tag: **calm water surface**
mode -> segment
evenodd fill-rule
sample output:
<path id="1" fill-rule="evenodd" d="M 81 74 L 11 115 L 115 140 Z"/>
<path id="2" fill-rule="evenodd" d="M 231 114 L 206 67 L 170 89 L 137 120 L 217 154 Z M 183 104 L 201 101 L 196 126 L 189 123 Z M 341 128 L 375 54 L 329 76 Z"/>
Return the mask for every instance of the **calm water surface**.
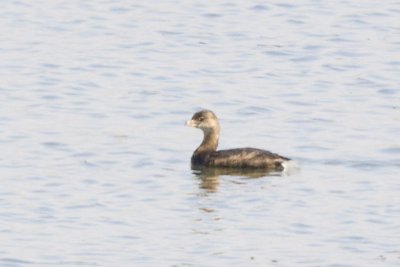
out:
<path id="1" fill-rule="evenodd" d="M 320 1 L 167 1 L 3 1 L 0 13 L 0 175 L 0 266 L 303 266 L 307 267 L 400 266 L 400 261 L 400 2 L 391 0 L 377 6 L 376 1 L 338 1 L 331 3 Z M 222 119 L 221 148 L 249 146 L 267 149 L 295 159 L 301 167 L 301 172 L 286 176 L 228 175 L 219 173 L 201 174 L 191 171 L 188 160 L 201 139 L 201 132 L 182 125 L 199 108 L 211 108 Z"/>

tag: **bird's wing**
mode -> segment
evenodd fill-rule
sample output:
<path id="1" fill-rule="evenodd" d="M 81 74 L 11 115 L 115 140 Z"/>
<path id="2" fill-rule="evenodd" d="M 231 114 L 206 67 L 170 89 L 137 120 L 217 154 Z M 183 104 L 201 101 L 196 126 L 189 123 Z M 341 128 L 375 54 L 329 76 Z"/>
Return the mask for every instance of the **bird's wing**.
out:
<path id="1" fill-rule="evenodd" d="M 212 153 L 210 156 L 210 165 L 214 166 L 229 167 L 239 167 L 243 168 L 248 167 L 272 168 L 276 168 L 284 161 L 288 159 L 271 152 L 265 150 L 250 148 L 240 148 L 238 149 L 220 150 Z"/>

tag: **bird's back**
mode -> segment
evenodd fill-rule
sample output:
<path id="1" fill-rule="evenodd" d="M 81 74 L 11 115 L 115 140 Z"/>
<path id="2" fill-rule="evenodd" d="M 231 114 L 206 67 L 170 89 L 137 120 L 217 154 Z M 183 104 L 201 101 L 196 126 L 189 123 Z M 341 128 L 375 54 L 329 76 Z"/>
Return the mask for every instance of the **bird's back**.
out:
<path id="1" fill-rule="evenodd" d="M 291 159 L 286 158 L 274 153 L 265 150 L 253 148 L 236 148 L 238 149 L 221 150 L 213 152 L 209 155 L 207 165 L 211 167 L 213 166 L 216 167 L 241 168 L 261 168 L 275 170 L 283 170 L 283 167 L 282 163 Z"/>

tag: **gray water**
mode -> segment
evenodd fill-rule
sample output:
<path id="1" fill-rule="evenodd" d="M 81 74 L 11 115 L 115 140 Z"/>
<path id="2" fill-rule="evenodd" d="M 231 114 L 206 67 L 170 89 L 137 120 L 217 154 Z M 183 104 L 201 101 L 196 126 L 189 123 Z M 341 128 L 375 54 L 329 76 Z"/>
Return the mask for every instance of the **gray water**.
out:
<path id="1" fill-rule="evenodd" d="M 0 266 L 336 266 L 400 266 L 400 1 L 231 1 L 59 1 L 41 0 L 37 1 L 2 1 L 0 12 L 0 175 Z M 220 148 L 259 147 L 293 158 L 300 165 L 300 171 L 291 175 L 255 177 L 251 175 L 199 174 L 190 169 L 190 155 L 203 138 L 200 131 L 182 125 L 199 108 L 211 108 L 220 118 L 222 127 Z"/>

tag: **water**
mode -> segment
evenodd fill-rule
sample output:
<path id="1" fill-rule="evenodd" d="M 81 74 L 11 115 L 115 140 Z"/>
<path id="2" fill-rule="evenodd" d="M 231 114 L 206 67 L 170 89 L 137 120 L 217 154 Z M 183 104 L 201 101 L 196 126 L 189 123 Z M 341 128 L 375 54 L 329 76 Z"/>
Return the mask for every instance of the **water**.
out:
<path id="1" fill-rule="evenodd" d="M 306 0 L 294 3 L 278 1 L 149 1 L 145 2 L 105 1 L 4 1 L 0 13 L 0 165 L 1 175 L 0 200 L 0 266 L 348 266 L 398 266 L 400 262 L 400 142 L 400 29 L 398 21 L 399 1 L 386 1 L 384 5 L 376 5 L 375 1 L 338 1 L 334 3 Z M 288 176 L 247 177 L 236 175 L 203 175 L 190 171 L 189 158 L 201 139 L 201 132 L 182 125 L 195 111 L 202 107 L 211 109 L 222 119 L 221 148 L 249 146 L 267 149 L 295 159 L 301 167 L 301 172 Z"/>

